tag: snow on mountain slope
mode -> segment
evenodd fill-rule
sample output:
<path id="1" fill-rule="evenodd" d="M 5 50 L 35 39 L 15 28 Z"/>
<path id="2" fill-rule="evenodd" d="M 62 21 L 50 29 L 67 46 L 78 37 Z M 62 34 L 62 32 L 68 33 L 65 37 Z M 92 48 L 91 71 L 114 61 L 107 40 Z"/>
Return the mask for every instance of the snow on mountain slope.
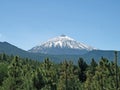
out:
<path id="1" fill-rule="evenodd" d="M 62 53 L 60 54 L 65 54 L 63 53 L 68 54 L 70 54 L 68 53 L 73 52 L 73 54 L 77 52 L 78 52 L 79 55 L 79 52 L 87 51 L 85 52 L 90 51 L 96 49 L 92 47 L 82 43 L 80 43 L 69 37 L 65 35 L 61 35 L 61 36 L 56 37 L 49 40 L 48 41 L 34 47 L 30 50 L 28 51 L 36 53 L 41 53 L 52 54 L 50 53 L 54 54 L 55 53 L 56 54 L 60 52 Z"/>

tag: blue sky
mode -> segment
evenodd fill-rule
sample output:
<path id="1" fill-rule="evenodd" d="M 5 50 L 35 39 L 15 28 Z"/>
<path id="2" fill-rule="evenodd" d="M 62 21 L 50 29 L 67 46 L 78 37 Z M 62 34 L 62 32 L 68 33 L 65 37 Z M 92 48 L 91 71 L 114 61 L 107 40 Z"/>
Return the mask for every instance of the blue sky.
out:
<path id="1" fill-rule="evenodd" d="M 64 34 L 73 38 L 78 41 L 92 46 L 100 49 L 109 50 L 120 50 L 120 0 L 0 0 L 0 41 L 6 41 L 12 44 L 25 50 L 27 50 L 38 44 L 43 42 L 51 38 Z"/>

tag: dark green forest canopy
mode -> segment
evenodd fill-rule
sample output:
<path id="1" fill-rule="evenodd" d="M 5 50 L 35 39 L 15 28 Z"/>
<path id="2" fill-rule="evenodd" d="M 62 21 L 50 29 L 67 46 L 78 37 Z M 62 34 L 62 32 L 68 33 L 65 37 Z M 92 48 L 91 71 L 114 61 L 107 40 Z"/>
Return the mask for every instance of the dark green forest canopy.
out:
<path id="1" fill-rule="evenodd" d="M 44 59 L 42 62 L 33 60 L 26 58 L 21 58 L 17 56 L 12 56 L 14 55 L 9 56 L 5 54 L 0 54 L 0 90 L 119 90 L 120 88 L 120 84 L 119 86 L 120 80 L 120 67 L 118 64 L 119 60 L 118 59 L 118 55 L 116 51 L 115 53 L 115 57 L 113 61 L 107 60 L 109 59 L 102 57 L 97 63 L 96 61 L 93 57 L 93 59 L 91 59 L 90 64 L 86 63 L 87 62 L 83 59 L 85 58 L 80 58 L 79 57 L 77 65 L 72 63 L 74 62 L 65 60 L 59 63 L 55 63 L 50 60 L 49 58 Z"/>

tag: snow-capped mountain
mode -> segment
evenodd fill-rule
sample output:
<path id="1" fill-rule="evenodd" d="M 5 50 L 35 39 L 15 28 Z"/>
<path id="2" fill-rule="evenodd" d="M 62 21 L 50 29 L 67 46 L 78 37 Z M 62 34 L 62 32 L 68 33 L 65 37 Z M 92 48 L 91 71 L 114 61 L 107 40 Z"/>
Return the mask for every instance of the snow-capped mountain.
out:
<path id="1" fill-rule="evenodd" d="M 65 35 L 61 35 L 61 36 L 56 37 L 49 40 L 48 41 L 36 46 L 29 50 L 29 52 L 39 53 L 50 54 L 84 54 L 90 51 L 95 50 L 96 49 L 92 47 L 82 43 L 78 42 L 71 38 Z"/>

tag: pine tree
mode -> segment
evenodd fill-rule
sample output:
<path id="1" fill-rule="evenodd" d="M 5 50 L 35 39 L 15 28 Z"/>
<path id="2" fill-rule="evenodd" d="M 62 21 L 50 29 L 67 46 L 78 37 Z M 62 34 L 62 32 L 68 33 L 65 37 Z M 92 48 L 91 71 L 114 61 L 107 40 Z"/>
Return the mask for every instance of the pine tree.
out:
<path id="1" fill-rule="evenodd" d="M 4 79 L 7 78 L 8 75 L 7 74 L 8 68 L 7 70 L 8 64 L 2 62 L 1 64 L 0 62 L 0 86 L 4 85 L 3 84 Z"/>
<path id="2" fill-rule="evenodd" d="M 75 74 L 79 72 L 78 71 L 74 66 L 72 62 L 70 60 L 69 62 L 65 60 L 65 61 L 61 63 L 59 74 L 58 89 L 59 90 L 78 90 L 82 87 L 80 87 L 80 83 L 78 78 L 78 74 Z"/>
<path id="3" fill-rule="evenodd" d="M 93 57 L 92 60 L 90 64 L 90 69 L 92 74 L 94 75 L 96 70 L 96 68 L 98 65 L 94 59 Z"/>
<path id="4" fill-rule="evenodd" d="M 6 90 L 18 90 L 22 89 L 23 82 L 22 77 L 22 67 L 20 58 L 16 56 L 9 66 L 8 69 L 8 78 L 5 80 L 3 84 L 4 84 L 4 87 L 2 87 Z"/>
<path id="5" fill-rule="evenodd" d="M 79 58 L 78 62 L 79 70 L 80 68 L 79 76 L 79 80 L 82 82 L 86 81 L 86 76 L 85 72 L 88 66 L 86 62 L 85 62 L 83 58 Z"/>
<path id="6" fill-rule="evenodd" d="M 43 77 L 43 79 L 45 82 L 45 87 L 44 87 L 40 90 L 57 90 L 56 83 L 57 85 L 57 75 L 56 68 L 54 68 L 54 64 L 48 59 L 50 58 L 46 58 L 43 63 L 42 62 L 40 69 L 41 67 L 41 73 Z"/>
<path id="7" fill-rule="evenodd" d="M 36 89 L 36 90 L 40 90 L 45 86 L 45 82 L 41 73 L 41 71 L 38 67 L 38 69 L 36 69 L 33 75 L 33 84 Z"/>

